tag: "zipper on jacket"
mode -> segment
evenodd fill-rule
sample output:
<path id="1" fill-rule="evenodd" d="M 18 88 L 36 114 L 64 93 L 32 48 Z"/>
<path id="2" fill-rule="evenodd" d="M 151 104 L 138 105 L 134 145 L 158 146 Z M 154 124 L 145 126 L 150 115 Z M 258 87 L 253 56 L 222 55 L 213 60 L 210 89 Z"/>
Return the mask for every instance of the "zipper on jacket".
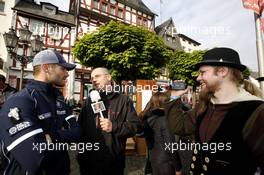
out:
<path id="1" fill-rule="evenodd" d="M 1 144 L 1 150 L 4 156 L 8 161 L 8 164 L 5 168 L 3 175 L 6 175 L 7 168 L 8 168 L 10 164 L 10 160 L 7 156 L 4 150 L 4 143 L 2 139 L 1 142 L 2 146 Z"/>

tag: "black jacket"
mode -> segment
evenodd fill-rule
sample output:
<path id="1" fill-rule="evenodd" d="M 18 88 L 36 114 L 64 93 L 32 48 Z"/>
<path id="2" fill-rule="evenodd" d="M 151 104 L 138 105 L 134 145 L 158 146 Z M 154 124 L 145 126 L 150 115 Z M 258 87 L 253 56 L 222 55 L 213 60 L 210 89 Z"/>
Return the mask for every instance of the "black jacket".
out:
<path id="1" fill-rule="evenodd" d="M 103 132 L 100 128 L 96 127 L 96 116 L 93 112 L 91 105 L 91 99 L 88 97 L 82 109 L 78 120 L 81 127 L 82 138 L 81 141 L 85 143 L 91 143 L 92 149 L 78 155 L 78 159 L 80 166 L 81 171 L 88 173 L 92 169 L 90 168 L 96 169 L 96 166 L 101 165 L 97 169 L 104 169 L 106 166 L 106 164 L 113 163 L 121 169 L 123 169 L 125 165 L 125 153 L 126 139 L 135 135 L 140 129 L 141 124 L 139 119 L 134 108 L 131 100 L 126 96 L 122 94 L 116 93 L 112 93 L 107 95 L 103 93 L 100 94 L 106 108 L 106 111 L 102 111 L 105 118 L 107 117 L 111 119 L 113 128 L 111 133 Z M 96 149 L 98 145 L 100 149 Z M 100 171 L 103 172 L 104 170 Z"/>
<path id="2" fill-rule="evenodd" d="M 0 110 L 2 106 L 7 99 L 8 99 L 17 92 L 17 89 L 16 89 L 12 87 L 8 84 L 6 84 L 6 88 L 1 92 L 1 97 L 0 108 Z"/>
<path id="3" fill-rule="evenodd" d="M 80 136 L 80 129 L 75 117 L 72 115 L 72 111 L 64 101 L 60 92 L 50 84 L 38 81 L 32 80 L 28 82 L 25 88 L 13 96 L 8 100 L 4 104 L 0 114 L 1 121 L 0 124 L 0 133 L 3 139 L 4 153 L 7 158 L 8 158 L 9 164 L 6 170 L 6 175 L 41 174 L 44 172 L 49 175 L 56 174 L 66 175 L 69 174 L 70 166 L 67 150 L 57 151 L 61 148 L 55 148 L 58 150 L 50 151 L 43 148 L 48 146 L 44 135 L 49 133 L 54 143 L 67 143 L 77 141 Z M 40 150 L 41 146 L 42 143 L 42 150 Z"/>
<path id="4" fill-rule="evenodd" d="M 144 118 L 144 133 L 149 153 L 149 156 L 152 168 L 152 173 L 155 175 L 175 175 L 175 170 L 179 171 L 181 168 L 181 163 L 177 151 L 171 149 L 171 145 L 176 144 L 174 136 L 170 134 L 168 126 L 167 118 L 163 109 L 155 109 L 146 114 Z"/>

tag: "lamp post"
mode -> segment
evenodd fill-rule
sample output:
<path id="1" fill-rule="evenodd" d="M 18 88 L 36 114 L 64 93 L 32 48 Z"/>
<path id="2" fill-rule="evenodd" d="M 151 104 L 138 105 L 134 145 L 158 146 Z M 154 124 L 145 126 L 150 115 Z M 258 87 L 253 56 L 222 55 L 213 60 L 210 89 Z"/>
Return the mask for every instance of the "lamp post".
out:
<path id="1" fill-rule="evenodd" d="M 40 36 L 38 35 L 33 35 L 34 39 L 30 40 L 32 33 L 33 32 L 29 31 L 28 27 L 29 26 L 25 25 L 20 29 L 19 30 L 19 37 L 17 36 L 15 31 L 13 28 L 9 29 L 9 33 L 4 33 L 3 35 L 8 52 L 10 54 L 11 58 L 13 58 L 21 64 L 21 73 L 20 79 L 19 90 L 23 89 L 22 88 L 22 85 L 24 73 L 24 69 L 27 64 L 31 62 L 32 62 L 34 56 L 37 52 L 41 51 L 44 44 L 43 43 Z M 17 52 L 17 48 L 18 44 L 22 45 L 23 53 L 22 55 L 18 55 Z M 32 50 L 32 54 L 29 56 L 27 56 L 27 51 L 30 46 L 31 46 Z"/>

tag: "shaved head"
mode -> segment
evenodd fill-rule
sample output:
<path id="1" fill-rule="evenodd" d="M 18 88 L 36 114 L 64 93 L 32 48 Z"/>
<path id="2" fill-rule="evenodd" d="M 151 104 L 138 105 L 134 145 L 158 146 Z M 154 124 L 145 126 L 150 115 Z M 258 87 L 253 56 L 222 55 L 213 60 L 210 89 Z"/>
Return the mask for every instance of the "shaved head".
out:
<path id="1" fill-rule="evenodd" d="M 107 69 L 103 67 L 99 67 L 94 69 L 93 68 L 92 73 L 95 72 L 99 72 L 105 74 L 110 74 L 108 69 Z"/>
<path id="2" fill-rule="evenodd" d="M 111 87 L 111 81 L 112 79 L 110 74 L 108 70 L 109 69 L 107 69 L 103 67 L 98 67 L 100 68 L 96 68 L 92 70 L 91 75 L 91 79 L 94 86 L 97 90 L 106 90 L 110 85 Z"/>

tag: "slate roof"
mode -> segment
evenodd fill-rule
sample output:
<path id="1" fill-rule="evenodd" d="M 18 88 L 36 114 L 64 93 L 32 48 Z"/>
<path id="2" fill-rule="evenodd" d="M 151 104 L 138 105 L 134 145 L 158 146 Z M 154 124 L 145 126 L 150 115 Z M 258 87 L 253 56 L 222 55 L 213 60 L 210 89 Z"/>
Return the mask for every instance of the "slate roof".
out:
<path id="1" fill-rule="evenodd" d="M 143 2 L 142 0 L 116 0 L 119 2 L 123 4 L 129 5 L 128 6 L 143 12 L 151 16 L 158 16 L 150 10 Z"/>
<path id="2" fill-rule="evenodd" d="M 41 2 L 41 4 L 40 5 L 35 3 L 34 1 L 26 0 L 22 0 L 18 2 L 12 9 L 17 11 L 18 13 L 33 17 L 40 18 L 41 18 L 46 21 L 56 22 L 57 23 L 70 26 L 74 26 L 75 25 L 74 21 L 74 17 L 73 15 L 63 11 L 58 10 L 58 7 L 46 2 Z M 54 6 L 56 9 L 56 14 L 52 14 L 42 11 L 42 5 L 46 5 Z"/>

